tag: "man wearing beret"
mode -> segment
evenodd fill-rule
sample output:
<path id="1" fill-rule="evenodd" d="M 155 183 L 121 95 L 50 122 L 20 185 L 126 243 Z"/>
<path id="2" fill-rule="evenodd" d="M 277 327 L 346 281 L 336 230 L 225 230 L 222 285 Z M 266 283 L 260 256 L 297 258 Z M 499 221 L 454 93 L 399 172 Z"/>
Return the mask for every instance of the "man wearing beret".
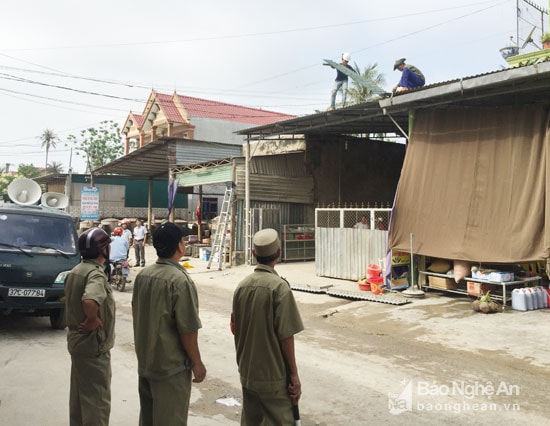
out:
<path id="1" fill-rule="evenodd" d="M 397 93 L 424 86 L 425 84 L 425 77 L 419 69 L 412 65 L 405 63 L 406 58 L 401 58 L 395 61 L 393 69 L 394 71 L 397 69 L 402 72 L 401 78 L 398 84 L 393 88 L 393 92 Z"/>
<path id="2" fill-rule="evenodd" d="M 191 390 L 191 382 L 201 383 L 206 375 L 206 369 L 201 359 L 198 343 L 198 329 L 202 327 L 198 312 L 198 300 L 197 291 L 194 283 L 185 270 L 178 262 L 185 252 L 184 234 L 181 228 L 170 222 L 166 222 L 156 229 L 153 235 L 153 242 L 158 258 L 155 264 L 145 268 L 137 275 L 133 289 L 132 308 L 135 346 L 138 362 L 140 409 L 139 426 L 164 425 L 187 425 L 188 412 Z"/>
<path id="3" fill-rule="evenodd" d="M 289 283 L 278 275 L 274 267 L 280 256 L 280 243 L 277 232 L 273 229 L 265 229 L 256 233 L 253 238 L 253 253 L 258 263 L 253 273 L 240 282 L 234 293 L 231 320 L 231 329 L 234 335 L 237 362 L 242 386 L 243 402 L 241 425 L 253 426 L 262 424 L 277 425 L 294 425 L 292 406 L 297 405 L 301 395 L 301 385 L 296 365 L 294 345 L 294 335 L 304 329 Z"/>

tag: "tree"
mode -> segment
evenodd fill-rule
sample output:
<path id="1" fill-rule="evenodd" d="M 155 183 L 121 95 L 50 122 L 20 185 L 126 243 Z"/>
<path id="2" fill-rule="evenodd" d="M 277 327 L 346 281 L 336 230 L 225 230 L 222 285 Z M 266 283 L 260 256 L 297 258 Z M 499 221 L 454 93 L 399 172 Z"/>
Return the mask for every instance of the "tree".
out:
<path id="1" fill-rule="evenodd" d="M 55 148 L 57 143 L 58 139 L 57 135 L 55 135 L 54 131 L 50 129 L 45 129 L 39 137 L 41 141 L 41 148 L 45 147 L 46 151 L 45 167 L 44 172 L 46 172 L 48 164 L 48 155 L 50 148 Z"/>
<path id="2" fill-rule="evenodd" d="M 24 177 L 32 179 L 39 176 L 40 174 L 40 170 L 32 164 L 19 164 L 18 168 L 17 177 Z"/>
<path id="3" fill-rule="evenodd" d="M 385 79 L 383 74 L 378 72 L 376 63 L 367 66 L 362 73 L 359 66 L 354 62 L 354 70 L 364 78 L 370 81 L 379 87 L 385 84 Z M 360 86 L 355 83 L 352 88 L 348 89 L 348 94 L 354 104 L 365 102 L 374 95 L 369 88 L 364 86 Z"/>
<path id="4" fill-rule="evenodd" d="M 86 173 L 89 173 L 96 169 L 121 156 L 124 150 L 118 124 L 111 120 L 100 121 L 98 128 L 89 128 L 81 131 L 79 136 L 71 135 L 67 137 L 68 144 L 74 146 L 76 151 L 76 155 L 83 155 L 86 160 Z"/>
<path id="5" fill-rule="evenodd" d="M 46 173 L 51 174 L 59 174 L 63 173 L 63 165 L 62 163 L 58 163 L 54 161 L 49 164 L 48 164 L 46 169 Z"/>
<path id="6" fill-rule="evenodd" d="M 15 179 L 24 177 L 32 179 L 39 176 L 40 172 L 38 168 L 31 164 L 26 165 L 21 163 L 18 168 L 18 172 L 14 175 L 8 174 L 0 174 L 0 194 L 7 193 L 7 188 L 11 182 Z"/>

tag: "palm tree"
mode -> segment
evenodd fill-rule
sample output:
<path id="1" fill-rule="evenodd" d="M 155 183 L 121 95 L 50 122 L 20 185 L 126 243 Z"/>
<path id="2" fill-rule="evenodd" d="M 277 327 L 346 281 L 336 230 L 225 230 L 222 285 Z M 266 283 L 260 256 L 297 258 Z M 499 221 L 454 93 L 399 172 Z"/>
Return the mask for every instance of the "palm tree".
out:
<path id="1" fill-rule="evenodd" d="M 54 131 L 50 129 L 45 129 L 39 137 L 41 141 L 41 148 L 45 147 L 46 151 L 45 170 L 46 173 L 48 166 L 48 155 L 50 148 L 55 148 L 58 138 Z"/>
<path id="2" fill-rule="evenodd" d="M 377 63 L 371 64 L 368 65 L 362 73 L 359 66 L 354 62 L 354 67 L 355 71 L 365 79 L 371 82 L 375 85 L 380 87 L 385 84 L 385 79 L 383 74 L 378 72 L 377 67 Z M 353 88 L 348 89 L 348 94 L 354 104 L 365 102 L 374 95 L 369 87 L 359 85 L 354 82 Z"/>
<path id="3" fill-rule="evenodd" d="M 59 174 L 63 173 L 63 164 L 54 161 L 47 165 L 46 169 L 46 173 L 53 174 Z"/>

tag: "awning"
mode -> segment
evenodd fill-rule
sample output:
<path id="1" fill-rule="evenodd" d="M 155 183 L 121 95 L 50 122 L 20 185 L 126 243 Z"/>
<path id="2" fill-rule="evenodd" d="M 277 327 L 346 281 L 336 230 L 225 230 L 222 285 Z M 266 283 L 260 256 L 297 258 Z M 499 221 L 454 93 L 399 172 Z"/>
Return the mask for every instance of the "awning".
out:
<path id="1" fill-rule="evenodd" d="M 389 239 L 389 248 L 410 251 L 410 234 L 413 235 L 413 253 L 447 259 L 494 263 L 515 263 L 538 260 L 548 257 L 550 245 L 550 188 L 547 175 L 550 162 L 550 113 L 543 105 L 431 109 L 418 112 L 405 159 L 392 214 Z"/>
<path id="2" fill-rule="evenodd" d="M 94 170 L 94 174 L 114 174 L 132 176 L 139 176 L 143 178 L 168 178 L 169 170 L 176 172 L 186 166 L 208 162 L 211 164 L 226 163 L 228 158 L 240 157 L 242 152 L 242 145 L 174 138 L 163 138 L 154 141 L 122 157 Z"/>

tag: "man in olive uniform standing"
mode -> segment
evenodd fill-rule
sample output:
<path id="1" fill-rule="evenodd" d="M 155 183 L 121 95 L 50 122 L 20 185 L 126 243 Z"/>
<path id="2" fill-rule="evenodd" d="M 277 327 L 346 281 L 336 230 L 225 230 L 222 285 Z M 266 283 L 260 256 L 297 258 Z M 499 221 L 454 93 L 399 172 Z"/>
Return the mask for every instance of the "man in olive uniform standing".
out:
<path id="1" fill-rule="evenodd" d="M 68 350 L 72 360 L 70 387 L 70 426 L 83 426 L 88 425 L 105 426 L 109 424 L 111 394 L 110 395 L 111 378 L 110 349 L 114 346 L 115 302 L 105 274 L 104 262 L 109 259 L 110 236 L 101 228 L 91 228 L 79 236 L 78 246 L 82 259 L 81 263 L 72 269 L 65 279 L 66 314 Z"/>
<path id="2" fill-rule="evenodd" d="M 198 343 L 198 330 L 201 325 L 196 287 L 184 268 L 178 262 L 185 252 L 184 234 L 182 229 L 173 223 L 167 222 L 156 229 L 153 235 L 153 242 L 158 258 L 155 264 L 145 268 L 137 275 L 133 289 L 132 306 L 135 347 L 138 361 L 140 408 L 140 426 L 149 426 L 158 425 L 167 426 L 186 425 L 191 391 L 191 381 L 198 383 L 203 381 L 206 375 L 206 369 L 201 359 Z"/>
<path id="3" fill-rule="evenodd" d="M 301 395 L 301 387 L 295 358 L 294 335 L 304 329 L 289 283 L 278 275 L 274 267 L 280 256 L 280 242 L 277 232 L 273 229 L 265 229 L 256 233 L 253 238 L 253 251 L 258 263 L 253 273 L 240 282 L 234 293 L 231 320 L 231 328 L 234 335 L 237 362 L 243 391 L 243 404 L 241 425 L 253 426 L 262 424 L 279 425 L 294 425 L 292 406 L 297 405 Z"/>

